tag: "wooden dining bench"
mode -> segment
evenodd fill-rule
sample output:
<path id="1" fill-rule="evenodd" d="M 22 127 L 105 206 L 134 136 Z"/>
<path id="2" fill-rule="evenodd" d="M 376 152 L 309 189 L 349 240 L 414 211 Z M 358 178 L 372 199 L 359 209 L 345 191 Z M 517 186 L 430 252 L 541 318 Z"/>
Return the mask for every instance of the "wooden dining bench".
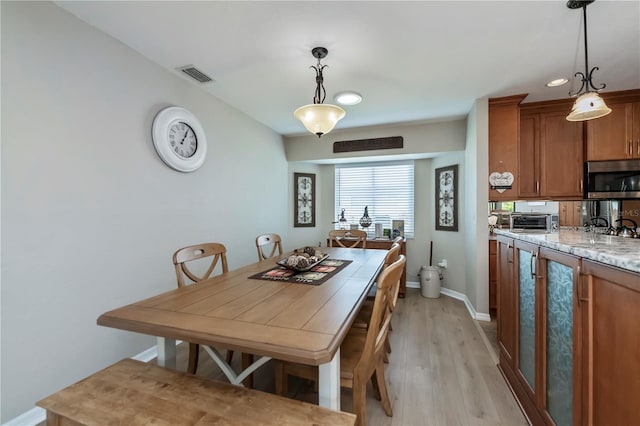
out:
<path id="1" fill-rule="evenodd" d="M 47 411 L 47 425 L 212 425 L 355 425 L 355 414 L 341 412 L 251 389 L 211 380 L 129 359 L 124 359 L 36 403 Z"/>

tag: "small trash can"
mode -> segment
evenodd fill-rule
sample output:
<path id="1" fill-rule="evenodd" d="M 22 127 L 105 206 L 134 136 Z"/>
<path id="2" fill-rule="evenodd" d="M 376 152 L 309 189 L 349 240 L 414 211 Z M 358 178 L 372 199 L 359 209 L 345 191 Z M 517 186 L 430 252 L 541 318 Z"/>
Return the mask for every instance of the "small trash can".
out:
<path id="1" fill-rule="evenodd" d="M 443 278 L 439 268 L 437 267 L 423 265 L 420 271 L 420 275 L 421 293 L 423 297 L 430 298 L 437 298 L 440 296 L 441 282 Z"/>

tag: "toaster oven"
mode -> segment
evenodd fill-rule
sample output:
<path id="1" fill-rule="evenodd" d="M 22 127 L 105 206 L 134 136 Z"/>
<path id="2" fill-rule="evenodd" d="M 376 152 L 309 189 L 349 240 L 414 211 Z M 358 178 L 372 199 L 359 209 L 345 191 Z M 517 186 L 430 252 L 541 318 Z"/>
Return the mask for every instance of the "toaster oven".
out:
<path id="1" fill-rule="evenodd" d="M 557 230 L 557 215 L 554 226 L 553 214 L 549 213 L 519 213 L 515 212 L 510 215 L 510 231 L 518 233 L 551 233 L 556 228 Z"/>

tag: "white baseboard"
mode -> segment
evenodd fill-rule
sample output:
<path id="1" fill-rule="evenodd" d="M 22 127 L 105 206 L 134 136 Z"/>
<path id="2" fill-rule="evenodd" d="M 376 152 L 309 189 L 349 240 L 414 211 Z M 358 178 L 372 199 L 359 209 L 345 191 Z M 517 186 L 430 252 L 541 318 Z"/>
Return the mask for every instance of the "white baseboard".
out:
<path id="1" fill-rule="evenodd" d="M 419 282 L 413 282 L 407 281 L 406 283 L 406 287 L 409 288 L 416 288 L 420 289 L 421 287 Z"/>
<path id="2" fill-rule="evenodd" d="M 442 287 L 441 289 L 441 293 L 450 297 L 463 301 L 471 317 L 476 320 L 485 321 L 490 321 L 490 315 L 485 313 L 478 313 L 473 306 L 466 295 L 462 293 Z"/>
<path id="3" fill-rule="evenodd" d="M 46 412 L 43 408 L 35 407 L 30 410 L 14 418 L 3 424 L 3 426 L 34 426 L 45 421 L 46 421 Z"/>
<path id="4" fill-rule="evenodd" d="M 10 420 L 1 426 L 35 426 L 46 421 L 46 410 L 40 407 L 34 407 L 28 411 Z M 157 344 L 152 347 L 147 349 L 130 358 L 143 362 L 148 362 L 157 357 Z M 178 340 L 175 345 L 178 345 L 183 342 Z"/>
<path id="5" fill-rule="evenodd" d="M 491 319 L 489 314 L 483 313 L 478 313 L 473 306 L 466 295 L 462 293 L 442 287 L 441 288 L 440 293 L 459 300 L 463 301 L 469 312 L 471 317 L 476 320 L 485 321 L 489 322 Z M 406 288 L 416 288 L 420 289 L 421 287 L 419 282 L 414 282 L 406 281 Z"/>
<path id="6" fill-rule="evenodd" d="M 138 361 L 144 362 L 148 362 L 157 357 L 157 345 L 154 346 L 132 357 L 131 358 Z M 178 342 L 176 342 L 177 346 Z"/>

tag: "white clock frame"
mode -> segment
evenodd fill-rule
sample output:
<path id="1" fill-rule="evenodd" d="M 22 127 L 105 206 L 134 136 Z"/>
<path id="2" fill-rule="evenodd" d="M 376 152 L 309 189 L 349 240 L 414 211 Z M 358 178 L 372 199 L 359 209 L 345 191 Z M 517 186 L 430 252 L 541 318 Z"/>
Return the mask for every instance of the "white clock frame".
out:
<path id="1" fill-rule="evenodd" d="M 164 163 L 176 170 L 182 172 L 191 172 L 196 170 L 202 166 L 206 157 L 207 149 L 207 142 L 204 130 L 198 119 L 189 111 L 180 107 L 168 107 L 159 111 L 154 118 L 152 126 L 152 137 L 154 146 L 157 153 Z M 193 131 L 196 137 L 197 145 L 195 153 L 190 157 L 186 158 L 178 156 L 171 148 L 169 137 L 169 131 L 176 122 L 182 122 L 188 125 Z"/>

